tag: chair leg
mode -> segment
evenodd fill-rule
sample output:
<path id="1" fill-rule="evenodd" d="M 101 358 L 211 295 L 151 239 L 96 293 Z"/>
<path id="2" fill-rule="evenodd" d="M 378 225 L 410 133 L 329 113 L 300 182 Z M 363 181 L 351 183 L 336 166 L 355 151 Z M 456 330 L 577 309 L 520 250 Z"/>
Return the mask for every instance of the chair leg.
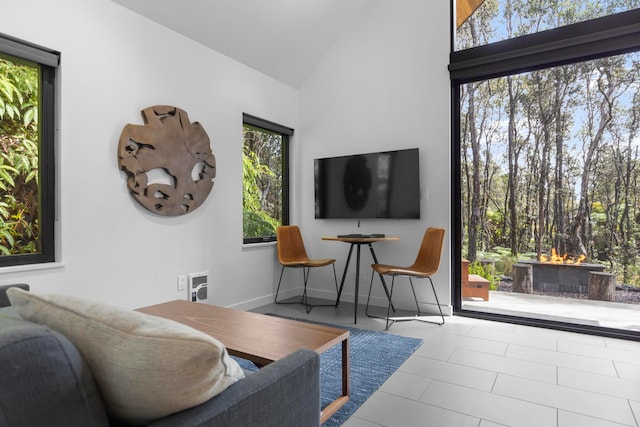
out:
<path id="1" fill-rule="evenodd" d="M 304 302 L 306 298 L 306 278 L 305 281 L 305 285 L 304 289 L 303 294 L 301 297 L 300 301 L 287 301 L 289 302 L 278 301 L 278 296 L 284 271 L 286 266 L 282 266 L 281 272 L 274 302 L 277 304 L 302 304 L 309 305 Z M 305 269 L 303 266 L 303 277 L 305 277 L 304 269 Z M 307 314 L 310 310 L 308 308 Z"/>
<path id="2" fill-rule="evenodd" d="M 388 308 L 387 307 L 386 325 L 385 330 L 388 330 L 390 325 L 390 311 L 392 303 L 391 304 L 395 280 L 395 274 L 392 278 L 391 288 L 390 290 Z M 395 322 L 391 319 L 391 323 Z"/>
<path id="3" fill-rule="evenodd" d="M 275 298 L 275 303 L 278 304 L 283 304 L 277 300 L 278 295 L 281 284 L 282 279 L 285 267 L 286 266 L 282 266 L 279 281 Z"/>
<path id="4" fill-rule="evenodd" d="M 400 318 L 389 318 L 391 303 L 391 298 L 389 305 L 387 313 L 387 324 L 386 329 L 388 329 L 391 321 L 391 325 L 395 322 L 404 321 L 417 320 L 422 322 L 431 323 L 439 325 L 444 325 L 445 320 L 433 282 L 431 277 L 426 277 L 429 279 L 436 301 L 442 321 L 443 322 L 436 322 L 434 321 L 421 319 L 422 314 L 420 311 L 419 305 L 413 284 L 410 276 L 408 276 L 410 284 L 416 305 L 417 313 L 415 317 L 402 319 Z M 395 276 L 393 276 L 390 294 L 394 293 L 393 292 L 393 288 Z"/>
<path id="5" fill-rule="evenodd" d="M 373 281 L 376 274 L 372 269 L 372 274 L 370 284 L 367 301 L 365 309 L 365 313 L 368 317 L 373 318 L 384 318 L 379 316 L 369 314 L 368 311 L 370 300 L 370 296 L 371 294 Z M 380 277 L 382 282 L 385 293 L 391 306 L 392 311 L 395 312 L 396 310 L 391 299 L 391 296 L 385 284 L 382 280 L 382 276 L 383 275 L 379 274 Z"/>
<path id="6" fill-rule="evenodd" d="M 421 314 L 414 287 L 412 281 L 411 277 L 409 275 L 409 279 L 411 288 L 414 298 L 416 304 L 417 312 L 417 316 L 420 316 Z"/>
<path id="7" fill-rule="evenodd" d="M 438 299 L 436 291 L 432 280 L 430 276 L 428 278 L 431 284 L 431 285 L 437 305 L 438 306 L 442 321 L 441 323 L 433 322 L 431 323 L 435 323 L 440 325 L 444 325 L 445 321 L 445 319 L 442 311 L 441 306 L 439 303 L 439 299 Z"/>
<path id="8" fill-rule="evenodd" d="M 299 301 L 292 301 L 286 302 L 278 301 L 278 296 L 285 267 L 286 266 L 282 266 L 281 272 L 276 293 L 275 300 L 275 304 L 300 304 L 304 305 L 306 310 L 307 314 L 310 312 L 313 307 L 324 306 L 330 306 L 335 307 L 335 304 L 310 304 L 308 300 L 308 292 L 307 288 L 308 280 L 311 268 L 310 267 L 302 266 L 303 276 L 303 283 L 304 285 L 303 292 Z M 332 265 L 333 269 L 335 286 L 336 286 L 336 291 L 338 291 L 337 276 L 334 265 Z"/>
<path id="9" fill-rule="evenodd" d="M 312 307 L 312 306 L 309 305 L 308 300 L 307 289 L 307 285 L 308 277 L 310 272 L 310 268 L 308 267 L 303 267 L 303 275 L 304 285 L 303 298 L 304 302 L 303 303 L 301 299 L 301 303 L 305 305 L 306 312 L 307 314 L 311 311 Z"/>
<path id="10" fill-rule="evenodd" d="M 373 278 L 375 274 L 375 271 L 372 270 L 372 274 L 370 284 L 367 301 L 365 308 L 365 314 L 369 317 L 376 317 L 374 316 L 369 315 L 368 311 L 370 299 L 371 292 L 372 290 Z"/>
<path id="11" fill-rule="evenodd" d="M 410 320 L 416 320 L 427 323 L 431 323 L 439 325 L 444 325 L 445 320 L 435 289 L 433 282 L 430 276 L 427 276 L 430 282 L 436 301 L 442 321 L 443 322 L 438 322 L 426 320 L 420 318 L 421 314 L 415 291 L 412 282 L 411 277 L 409 277 L 416 304 L 417 310 L 417 316 L 413 319 L 407 319 Z"/>

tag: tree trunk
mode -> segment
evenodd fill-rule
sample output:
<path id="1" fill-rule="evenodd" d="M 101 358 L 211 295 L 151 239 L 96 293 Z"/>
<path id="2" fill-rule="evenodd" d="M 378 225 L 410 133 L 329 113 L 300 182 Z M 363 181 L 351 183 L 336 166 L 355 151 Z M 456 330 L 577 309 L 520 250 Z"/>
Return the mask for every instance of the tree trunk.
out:
<path id="1" fill-rule="evenodd" d="M 508 89 L 509 93 L 509 112 L 508 135 L 508 166 L 509 170 L 508 179 L 509 237 L 511 253 L 514 256 L 518 254 L 518 244 L 517 231 L 518 227 L 517 220 L 517 193 L 518 165 L 516 147 L 516 97 L 514 93 L 513 82 L 512 76 L 507 76 Z"/>
<path id="2" fill-rule="evenodd" d="M 555 150 L 556 148 L 554 191 L 555 195 L 553 216 L 554 218 L 556 233 L 554 247 L 561 253 L 566 253 L 566 233 L 564 221 L 564 207 L 565 203 L 564 192 L 565 192 L 563 179 L 564 177 L 564 130 L 563 105 L 564 91 L 561 89 L 569 83 L 564 84 L 556 78 L 555 87 L 556 85 L 556 101 L 557 105 L 555 117 Z M 564 81 L 567 81 L 566 75 Z"/>
<path id="3" fill-rule="evenodd" d="M 512 286 L 512 292 L 531 294 L 533 293 L 532 264 L 514 264 L 512 267 L 512 277 L 513 281 Z"/>
<path id="4" fill-rule="evenodd" d="M 592 300 L 611 301 L 615 301 L 615 296 L 616 278 L 614 274 L 602 272 L 590 272 L 589 276 L 588 293 L 588 299 Z"/>
<path id="5" fill-rule="evenodd" d="M 470 140 L 472 155 L 472 183 L 471 187 L 472 191 L 470 199 L 471 203 L 470 212 L 470 221 L 467 225 L 468 229 L 468 259 L 472 262 L 476 260 L 477 246 L 479 238 L 478 233 L 479 225 L 481 220 L 480 207 L 480 173 L 481 169 L 480 164 L 480 144 L 476 130 L 475 115 L 475 89 L 473 84 L 469 84 L 469 120 Z"/>
<path id="6" fill-rule="evenodd" d="M 596 104 L 588 109 L 588 122 L 590 126 L 589 134 L 593 135 L 590 140 L 585 157 L 581 179 L 581 188 L 578 209 L 574 222 L 573 234 L 576 241 L 577 248 L 574 252 L 585 254 L 589 254 L 586 244 L 589 240 L 588 229 L 589 207 L 588 191 L 589 187 L 589 178 L 596 151 L 602 141 L 605 130 L 612 118 L 613 98 L 613 94 L 616 88 L 616 84 L 611 79 L 607 69 L 603 69 L 601 73 L 598 86 L 602 97 L 599 102 L 593 101 L 593 97 L 590 95 L 590 101 Z M 590 76 L 586 77 L 587 91 L 591 85 Z"/>

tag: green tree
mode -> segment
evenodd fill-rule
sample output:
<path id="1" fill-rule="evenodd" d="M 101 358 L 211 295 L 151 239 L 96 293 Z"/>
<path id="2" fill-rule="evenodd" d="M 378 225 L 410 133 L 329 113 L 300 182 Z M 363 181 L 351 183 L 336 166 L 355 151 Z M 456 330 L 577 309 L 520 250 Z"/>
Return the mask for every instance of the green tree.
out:
<path id="1" fill-rule="evenodd" d="M 282 135 L 252 126 L 244 125 L 243 167 L 243 230 L 245 238 L 275 235 L 276 228 L 282 223 Z"/>
<path id="2" fill-rule="evenodd" d="M 38 95 L 39 70 L 37 66 L 5 57 L 0 57 L 0 252 L 5 255 L 31 253 L 39 251 L 38 208 L 39 193 L 38 188 Z"/>

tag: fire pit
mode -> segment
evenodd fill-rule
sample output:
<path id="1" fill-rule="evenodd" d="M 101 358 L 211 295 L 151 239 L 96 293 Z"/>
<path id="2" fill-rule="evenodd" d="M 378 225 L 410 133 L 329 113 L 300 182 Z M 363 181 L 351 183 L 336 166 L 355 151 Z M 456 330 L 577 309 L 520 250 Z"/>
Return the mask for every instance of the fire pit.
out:
<path id="1" fill-rule="evenodd" d="M 540 261 L 519 261 L 520 264 L 532 264 L 532 275 L 533 289 L 538 291 L 547 292 L 560 292 L 588 294 L 589 272 L 600 272 L 604 271 L 605 266 L 597 264 L 583 263 L 584 257 L 574 260 L 567 260 L 567 257 L 558 257 L 553 249 L 551 258 L 546 258 Z"/>

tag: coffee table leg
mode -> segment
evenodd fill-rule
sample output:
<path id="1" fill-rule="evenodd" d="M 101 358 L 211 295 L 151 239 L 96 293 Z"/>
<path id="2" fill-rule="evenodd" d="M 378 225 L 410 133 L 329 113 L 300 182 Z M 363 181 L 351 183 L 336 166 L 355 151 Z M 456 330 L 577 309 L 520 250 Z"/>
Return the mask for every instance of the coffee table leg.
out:
<path id="1" fill-rule="evenodd" d="M 328 420 L 334 413 L 348 402 L 350 398 L 350 367 L 349 344 L 349 336 L 342 342 L 342 395 L 340 396 L 324 408 L 321 413 L 320 422 L 322 424 Z"/>
<path id="2" fill-rule="evenodd" d="M 350 397 L 350 365 L 349 342 L 349 338 L 342 341 L 342 388 L 343 396 Z"/>

